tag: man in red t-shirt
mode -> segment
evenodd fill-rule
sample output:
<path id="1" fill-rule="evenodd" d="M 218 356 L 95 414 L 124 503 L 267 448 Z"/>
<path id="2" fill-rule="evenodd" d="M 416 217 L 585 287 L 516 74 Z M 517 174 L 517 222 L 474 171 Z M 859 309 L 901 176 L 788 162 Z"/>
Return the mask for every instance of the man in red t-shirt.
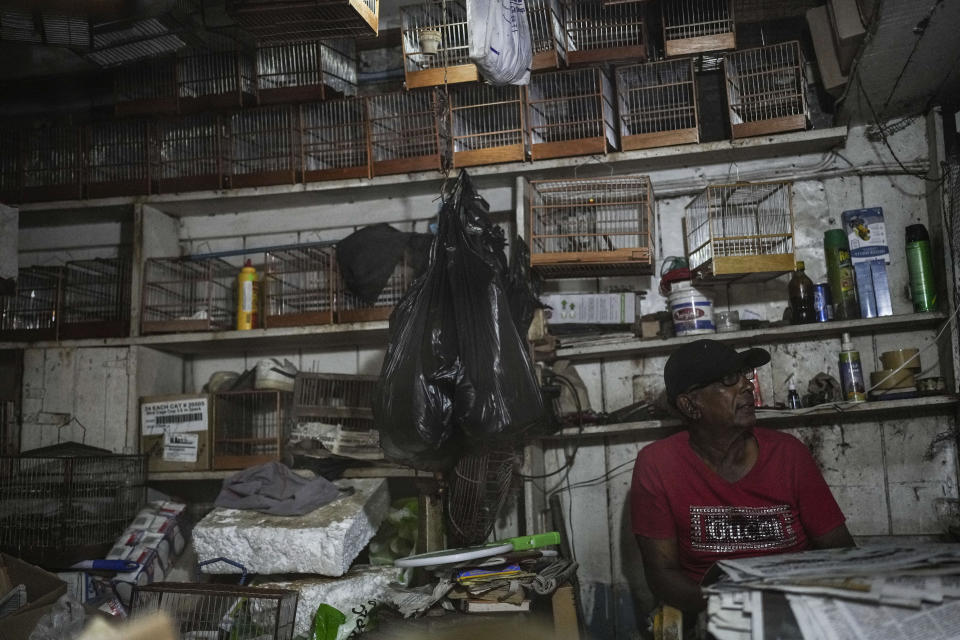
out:
<path id="1" fill-rule="evenodd" d="M 632 525 L 641 549 L 647 583 L 654 595 L 667 604 L 686 611 L 700 611 L 707 603 L 698 584 L 709 567 L 720 559 L 854 545 L 839 508 L 806 446 L 791 435 L 756 427 L 752 382 L 753 369 L 770 361 L 769 352 L 756 348 L 740 352 L 715 340 L 700 340 L 681 346 L 668 359 L 664 371 L 667 398 L 685 418 L 686 430 L 647 446 L 639 452 L 634 469 L 631 496 Z"/>

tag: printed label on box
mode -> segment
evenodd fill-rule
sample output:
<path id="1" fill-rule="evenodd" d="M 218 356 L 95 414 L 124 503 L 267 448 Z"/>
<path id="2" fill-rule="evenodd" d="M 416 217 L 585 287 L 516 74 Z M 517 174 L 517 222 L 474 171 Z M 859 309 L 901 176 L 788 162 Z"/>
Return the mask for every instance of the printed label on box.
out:
<path id="1" fill-rule="evenodd" d="M 841 216 L 843 226 L 849 242 L 851 260 L 854 264 L 883 259 L 886 263 L 890 262 L 889 247 L 887 241 L 882 208 L 876 207 L 844 211 Z"/>
<path id="2" fill-rule="evenodd" d="M 168 433 L 164 433 L 163 460 L 174 462 L 183 462 L 196 463 L 198 456 L 198 447 L 199 435 L 196 433 Z"/>
<path id="3" fill-rule="evenodd" d="M 172 433 L 206 431 L 208 422 L 208 399 L 204 397 L 188 399 L 146 403 L 141 405 L 141 429 L 143 435 L 159 435 L 167 433 Z"/>

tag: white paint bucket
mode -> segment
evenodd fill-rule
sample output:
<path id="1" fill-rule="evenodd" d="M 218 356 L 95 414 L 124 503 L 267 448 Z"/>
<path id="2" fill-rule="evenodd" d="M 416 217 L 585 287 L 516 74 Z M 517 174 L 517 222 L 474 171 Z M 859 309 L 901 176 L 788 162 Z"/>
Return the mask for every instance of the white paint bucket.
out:
<path id="1" fill-rule="evenodd" d="M 716 329 L 713 318 L 713 304 L 711 299 L 692 286 L 689 280 L 671 283 L 671 289 L 668 299 L 668 304 L 671 314 L 675 333 L 679 336 L 714 333 Z"/>

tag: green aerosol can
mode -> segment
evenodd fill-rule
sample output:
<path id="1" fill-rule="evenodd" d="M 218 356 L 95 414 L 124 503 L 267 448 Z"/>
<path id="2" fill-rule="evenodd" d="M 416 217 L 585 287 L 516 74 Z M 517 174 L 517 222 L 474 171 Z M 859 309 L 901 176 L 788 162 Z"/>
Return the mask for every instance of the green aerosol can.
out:
<path id="1" fill-rule="evenodd" d="M 842 229 L 829 229 L 824 236 L 824 252 L 831 297 L 833 304 L 833 318 L 837 320 L 855 319 L 860 318 L 860 308 L 857 296 L 855 274 L 850 255 L 850 251 L 847 237 Z"/>
<path id="2" fill-rule="evenodd" d="M 922 312 L 935 311 L 937 304 L 937 300 L 931 255 L 930 241 L 928 233 L 923 224 L 914 224 L 906 227 L 905 246 L 909 275 L 911 299 L 916 312 Z"/>

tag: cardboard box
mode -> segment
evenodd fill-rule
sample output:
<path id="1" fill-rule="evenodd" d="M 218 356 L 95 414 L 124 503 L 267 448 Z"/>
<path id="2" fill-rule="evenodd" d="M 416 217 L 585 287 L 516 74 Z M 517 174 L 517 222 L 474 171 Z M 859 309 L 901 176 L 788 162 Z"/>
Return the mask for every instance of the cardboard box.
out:
<path id="1" fill-rule="evenodd" d="M 845 75 L 849 73 L 860 46 L 865 38 L 866 32 L 856 0 L 828 0 L 827 7 L 841 70 Z"/>
<path id="2" fill-rule="evenodd" d="M 554 294 L 540 296 L 540 301 L 551 308 L 544 310 L 548 325 L 588 324 L 593 325 L 623 325 L 634 324 L 636 317 L 636 293 L 607 293 L 599 294 L 575 293 L 573 294 Z"/>
<path id="3" fill-rule="evenodd" d="M 860 262 L 855 264 L 856 287 L 861 311 L 861 317 L 868 318 L 883 316 L 889 316 L 893 314 L 886 267 L 882 259 L 865 262 Z"/>
<path id="4" fill-rule="evenodd" d="M 847 77 L 841 68 L 827 10 L 823 5 L 808 10 L 806 16 L 813 43 L 822 84 L 825 90 L 835 97 L 840 97 L 848 81 Z"/>
<path id="5" fill-rule="evenodd" d="M 176 395 L 141 397 L 141 453 L 148 454 L 148 472 L 179 471 L 202 471 L 211 469 L 210 422 L 210 402 L 208 394 L 181 394 Z"/>
<path id="6" fill-rule="evenodd" d="M 66 593 L 68 585 L 55 575 L 8 554 L 0 553 L 0 569 L 6 572 L 9 582 L 13 585 L 24 584 L 27 591 L 27 604 L 4 618 L 0 624 L 0 640 L 28 640 L 38 621 L 51 609 L 58 599 Z"/>
<path id="7" fill-rule="evenodd" d="M 871 208 L 857 209 L 844 211 L 841 215 L 842 226 L 847 236 L 850 249 L 850 256 L 853 264 L 881 260 L 887 263 L 891 261 L 882 208 L 878 207 Z"/>

